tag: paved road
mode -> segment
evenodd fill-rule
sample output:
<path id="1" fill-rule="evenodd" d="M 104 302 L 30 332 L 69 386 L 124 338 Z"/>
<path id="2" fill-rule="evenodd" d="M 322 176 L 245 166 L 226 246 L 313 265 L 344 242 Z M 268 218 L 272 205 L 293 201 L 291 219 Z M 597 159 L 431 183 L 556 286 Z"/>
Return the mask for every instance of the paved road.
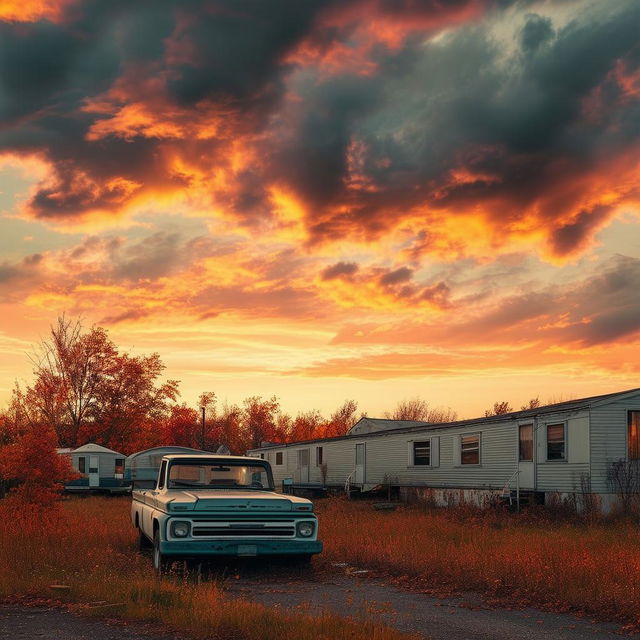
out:
<path id="1" fill-rule="evenodd" d="M 288 610 L 295 608 L 312 613 L 328 610 L 345 616 L 374 618 L 401 631 L 414 633 L 436 640 L 612 640 L 620 637 L 618 625 L 595 623 L 568 615 L 543 612 L 535 609 L 515 610 L 485 608 L 478 596 L 470 595 L 460 598 L 439 599 L 425 594 L 401 590 L 378 581 L 346 575 L 328 576 L 316 576 L 311 580 L 283 576 L 271 582 L 262 576 L 241 575 L 236 579 L 230 579 L 225 582 L 228 594 Z"/>

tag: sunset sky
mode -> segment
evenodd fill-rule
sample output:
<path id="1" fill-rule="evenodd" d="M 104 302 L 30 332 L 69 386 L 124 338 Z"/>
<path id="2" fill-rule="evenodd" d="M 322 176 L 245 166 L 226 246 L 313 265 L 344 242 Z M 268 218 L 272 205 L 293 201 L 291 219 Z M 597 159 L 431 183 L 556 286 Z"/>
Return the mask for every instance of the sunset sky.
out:
<path id="1" fill-rule="evenodd" d="M 371 0 L 1 0 L 0 5 L 0 406 L 6 403 L 15 380 L 30 380 L 29 350 L 61 313 L 107 327 L 114 342 L 135 354 L 157 351 L 190 404 L 207 389 L 234 403 L 250 395 L 277 395 L 288 412 L 318 408 L 327 414 L 348 397 L 370 415 L 379 415 L 402 399 L 416 396 L 474 418 L 499 399 L 518 407 L 535 395 L 544 400 L 586 396 L 640 386 L 640 5 L 639 1 Z"/>

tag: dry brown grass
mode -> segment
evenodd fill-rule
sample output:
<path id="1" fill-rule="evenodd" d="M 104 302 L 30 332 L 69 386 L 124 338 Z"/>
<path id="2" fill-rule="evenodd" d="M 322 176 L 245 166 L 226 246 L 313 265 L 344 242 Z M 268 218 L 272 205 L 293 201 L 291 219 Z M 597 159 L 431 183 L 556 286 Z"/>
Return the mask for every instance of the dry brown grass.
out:
<path id="1" fill-rule="evenodd" d="M 331 615 L 315 616 L 285 613 L 239 599 L 229 599 L 215 582 L 194 583 L 179 578 L 159 579 L 153 574 L 149 558 L 135 552 L 137 539 L 129 520 L 129 501 L 125 499 L 89 498 L 66 500 L 62 509 L 45 513 L 23 510 L 18 514 L 9 514 L 0 504 L 0 598 L 23 596 L 51 597 L 50 584 L 67 584 L 71 589 L 64 597 L 70 602 L 82 603 L 99 602 L 124 604 L 106 610 L 110 616 L 118 615 L 126 618 L 155 620 L 198 637 L 242 638 L 252 640 L 292 640 L 350 638 L 356 640 L 406 640 L 407 636 L 365 621 L 356 622 Z M 94 611 L 99 614 L 106 611 L 99 607 Z"/>
<path id="2" fill-rule="evenodd" d="M 404 505 L 393 512 L 378 512 L 367 502 L 332 499 L 316 502 L 325 549 L 319 566 L 339 561 L 421 581 L 425 586 L 472 590 L 529 603 L 583 611 L 601 617 L 640 625 L 640 530 L 630 522 L 582 524 L 553 520 L 543 514 L 517 516 L 460 509 L 436 510 Z M 249 602 L 227 599 L 215 581 L 196 584 L 175 578 L 158 580 L 153 574 L 148 557 L 135 553 L 136 537 L 128 519 L 129 500 L 92 498 L 67 500 L 60 512 L 12 519 L 0 513 L 0 597 L 25 595 L 48 596 L 53 582 L 72 586 L 68 598 L 75 602 L 105 601 L 127 603 L 117 611 L 126 618 L 155 619 L 192 634 L 276 640 L 341 637 L 394 640 L 403 636 L 382 627 L 346 621 L 336 616 L 315 617 L 285 614 Z"/>
<path id="3" fill-rule="evenodd" d="M 401 506 L 394 512 L 378 512 L 367 502 L 331 499 L 317 502 L 320 521 L 320 536 L 325 543 L 325 559 L 332 561 L 346 561 L 363 567 L 376 568 L 391 574 L 422 579 L 434 587 L 451 587 L 463 590 L 475 590 L 541 605 L 585 611 L 603 618 L 622 620 L 640 626 L 640 529 L 631 522 L 602 522 L 589 524 L 552 520 L 542 512 L 521 515 L 479 511 L 474 509 L 427 509 L 416 506 Z"/>

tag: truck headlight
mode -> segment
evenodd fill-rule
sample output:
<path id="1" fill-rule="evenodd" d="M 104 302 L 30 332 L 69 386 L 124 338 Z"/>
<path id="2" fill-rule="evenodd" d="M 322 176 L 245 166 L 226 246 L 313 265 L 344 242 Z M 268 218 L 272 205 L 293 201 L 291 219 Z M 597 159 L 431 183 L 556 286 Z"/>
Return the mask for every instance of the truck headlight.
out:
<path id="1" fill-rule="evenodd" d="M 183 538 L 188 536 L 190 531 L 190 523 L 182 521 L 175 521 L 171 523 L 171 532 L 173 537 L 179 538 Z"/>
<path id="2" fill-rule="evenodd" d="M 297 524 L 297 531 L 299 536 L 304 537 L 310 537 L 313 535 L 315 527 L 313 522 L 301 522 Z"/>

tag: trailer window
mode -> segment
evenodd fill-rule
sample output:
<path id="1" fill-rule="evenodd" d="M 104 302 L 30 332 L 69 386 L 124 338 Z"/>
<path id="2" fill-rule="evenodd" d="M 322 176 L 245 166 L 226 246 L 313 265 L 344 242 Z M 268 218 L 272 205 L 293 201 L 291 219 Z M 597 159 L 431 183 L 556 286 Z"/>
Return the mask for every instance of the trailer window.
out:
<path id="1" fill-rule="evenodd" d="M 316 449 L 316 466 L 321 466 L 323 462 L 323 447 L 319 445 Z"/>
<path id="2" fill-rule="evenodd" d="M 282 465 L 283 463 L 283 453 L 281 452 L 276 452 L 276 459 L 275 464 L 278 465 Z"/>
<path id="3" fill-rule="evenodd" d="M 478 433 L 474 435 L 465 435 L 460 438 L 461 445 L 460 458 L 461 464 L 466 465 L 480 464 L 480 437 Z"/>
<path id="4" fill-rule="evenodd" d="M 558 424 L 551 424 L 547 425 L 547 460 L 565 460 L 566 451 L 565 432 L 565 426 L 563 422 Z"/>
<path id="5" fill-rule="evenodd" d="M 419 466 L 430 466 L 431 462 L 431 443 L 430 439 L 425 441 L 413 441 L 413 459 L 412 464 Z"/>
<path id="6" fill-rule="evenodd" d="M 78 469 L 79 473 L 86 473 L 86 458 L 84 457 L 79 457 L 78 460 Z"/>

